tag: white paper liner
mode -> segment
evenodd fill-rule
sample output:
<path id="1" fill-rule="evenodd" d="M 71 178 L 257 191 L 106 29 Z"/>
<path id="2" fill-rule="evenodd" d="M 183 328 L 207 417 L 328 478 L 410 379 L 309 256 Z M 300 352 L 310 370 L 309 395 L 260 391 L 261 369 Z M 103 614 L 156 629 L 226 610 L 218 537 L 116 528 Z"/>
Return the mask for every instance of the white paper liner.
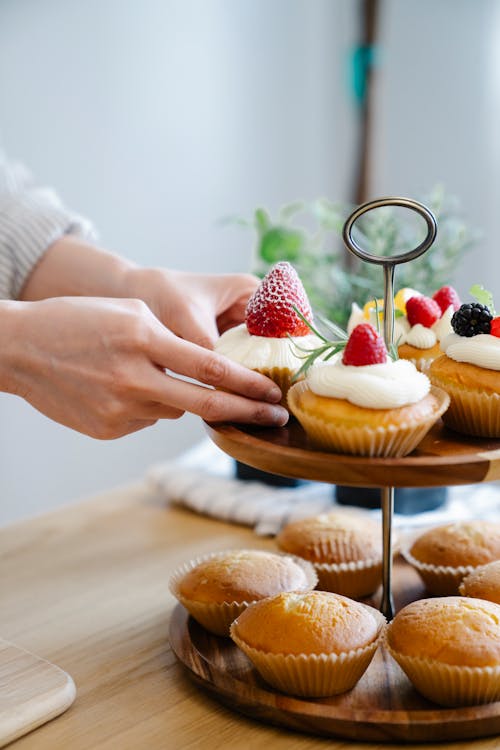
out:
<path id="1" fill-rule="evenodd" d="M 257 600 L 253 600 L 238 602 L 209 603 L 196 601 L 185 597 L 180 594 L 179 587 L 180 582 L 184 576 L 199 564 L 208 560 L 232 554 L 253 551 L 268 551 L 266 550 L 233 549 L 208 553 L 181 564 L 171 575 L 169 581 L 169 589 L 172 594 L 189 612 L 196 621 L 208 630 L 216 635 L 229 637 L 229 626 L 249 605 Z M 306 575 L 307 585 L 300 589 L 295 590 L 305 591 L 314 589 L 317 584 L 317 575 L 312 564 L 305 560 L 294 555 L 274 552 L 271 553 L 290 558 L 303 569 Z"/>
<path id="2" fill-rule="evenodd" d="M 235 631 L 237 623 L 232 624 L 230 630 L 231 637 L 236 644 L 248 657 L 264 680 L 283 693 L 306 697 L 325 697 L 340 694 L 353 688 L 367 669 L 381 640 L 386 621 L 379 611 L 369 608 L 380 623 L 378 635 L 373 642 L 362 648 L 338 654 L 274 654 L 251 647 L 238 637 Z"/>
<path id="3" fill-rule="evenodd" d="M 320 447 L 337 452 L 372 457 L 399 457 L 407 455 L 416 447 L 447 408 L 449 403 L 449 397 L 441 389 L 431 388 L 431 392 L 439 399 L 439 407 L 430 419 L 412 424 L 390 425 L 385 427 L 379 426 L 375 428 L 364 425 L 358 427 L 352 426 L 348 427 L 325 421 L 321 417 L 313 415 L 301 409 L 298 404 L 298 396 L 308 387 L 306 381 L 302 381 L 292 386 L 288 392 L 288 406 L 308 434 Z"/>
<path id="4" fill-rule="evenodd" d="M 332 592 L 354 598 L 363 597 L 374 593 L 382 582 L 382 558 L 363 561 L 356 561 L 337 563 L 322 563 L 312 562 L 318 577 L 317 589 Z"/>
<path id="5" fill-rule="evenodd" d="M 421 562 L 412 555 L 410 551 L 411 543 L 401 549 L 401 553 L 404 558 L 410 565 L 416 569 L 425 584 L 428 591 L 435 595 L 442 596 L 459 595 L 459 587 L 464 577 L 480 566 L 439 566 L 428 563 Z"/>
<path id="6" fill-rule="evenodd" d="M 500 666 L 472 667 L 446 664 L 433 659 L 404 655 L 394 650 L 388 643 L 388 631 L 383 636 L 384 644 L 388 651 L 401 667 L 418 692 L 428 699 L 442 706 L 453 707 L 484 704 L 500 700 Z"/>
<path id="7" fill-rule="evenodd" d="M 447 383 L 445 387 L 450 397 L 450 405 L 443 417 L 443 422 L 452 429 L 461 433 L 481 437 L 500 437 L 500 396 L 496 394 L 489 394 L 479 391 L 468 390 L 460 386 L 454 387 Z M 432 382 L 440 387 L 444 387 L 436 376 L 432 376 Z"/>

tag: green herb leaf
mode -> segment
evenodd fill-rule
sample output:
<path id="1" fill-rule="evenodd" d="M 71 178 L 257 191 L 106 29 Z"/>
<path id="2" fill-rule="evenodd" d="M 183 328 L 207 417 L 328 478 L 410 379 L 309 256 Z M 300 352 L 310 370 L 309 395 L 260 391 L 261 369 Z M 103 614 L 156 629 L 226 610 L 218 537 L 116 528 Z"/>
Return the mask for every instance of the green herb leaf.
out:
<path id="1" fill-rule="evenodd" d="M 279 261 L 284 261 L 293 262 L 297 261 L 300 257 L 304 242 L 303 234 L 300 231 L 284 227 L 276 226 L 265 231 L 260 240 L 259 254 L 264 261 L 271 265 Z"/>
<path id="2" fill-rule="evenodd" d="M 332 329 L 338 334 L 338 340 L 329 340 L 315 328 L 311 322 L 307 320 L 297 307 L 293 306 L 294 311 L 298 316 L 307 326 L 323 343 L 317 347 L 312 349 L 306 349 L 300 346 L 296 339 L 289 335 L 292 345 L 299 351 L 304 353 L 304 356 L 296 355 L 300 358 L 305 360 L 302 365 L 292 378 L 292 382 L 296 382 L 302 375 L 306 374 L 307 370 L 312 366 L 317 359 L 322 357 L 324 362 L 328 360 L 340 351 L 344 349 L 347 342 L 347 333 L 334 324 L 327 320 L 323 321 L 325 325 L 330 325 Z"/>
<path id="3" fill-rule="evenodd" d="M 479 284 L 475 284 L 470 288 L 469 292 L 479 303 L 486 306 L 494 316 L 496 314 L 495 311 L 493 297 L 491 293 L 487 290 L 485 290 L 483 286 Z"/>

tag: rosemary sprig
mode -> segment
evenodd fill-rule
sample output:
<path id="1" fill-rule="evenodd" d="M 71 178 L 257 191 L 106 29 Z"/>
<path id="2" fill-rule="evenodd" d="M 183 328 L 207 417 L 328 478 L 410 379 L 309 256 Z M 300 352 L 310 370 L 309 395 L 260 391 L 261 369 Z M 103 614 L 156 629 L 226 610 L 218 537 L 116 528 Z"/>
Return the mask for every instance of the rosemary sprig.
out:
<path id="1" fill-rule="evenodd" d="M 294 306 L 294 310 L 297 315 L 318 338 L 324 343 L 320 346 L 310 349 L 301 346 L 290 335 L 289 337 L 292 341 L 294 348 L 303 353 L 303 355 L 297 355 L 300 359 L 304 359 L 304 362 L 297 372 L 292 376 L 292 382 L 296 382 L 314 363 L 317 359 L 321 357 L 323 361 L 326 361 L 345 348 L 348 337 L 346 332 L 342 330 L 339 326 L 326 320 L 322 320 L 323 324 L 331 329 L 338 337 L 336 340 L 329 340 L 320 331 L 315 328 L 311 322 L 306 319 L 299 309 Z"/>

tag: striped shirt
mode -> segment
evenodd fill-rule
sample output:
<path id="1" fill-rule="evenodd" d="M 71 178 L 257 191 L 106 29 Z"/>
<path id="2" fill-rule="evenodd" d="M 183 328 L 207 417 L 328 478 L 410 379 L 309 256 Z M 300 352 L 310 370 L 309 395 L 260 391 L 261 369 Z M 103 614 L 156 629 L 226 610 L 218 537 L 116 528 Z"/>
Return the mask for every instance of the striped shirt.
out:
<path id="1" fill-rule="evenodd" d="M 52 189 L 35 185 L 31 174 L 20 164 L 7 161 L 0 152 L 0 299 L 18 299 L 21 290 L 30 273 L 49 246 L 65 234 L 74 234 L 83 238 L 94 239 L 94 232 L 90 222 L 67 209 Z"/>

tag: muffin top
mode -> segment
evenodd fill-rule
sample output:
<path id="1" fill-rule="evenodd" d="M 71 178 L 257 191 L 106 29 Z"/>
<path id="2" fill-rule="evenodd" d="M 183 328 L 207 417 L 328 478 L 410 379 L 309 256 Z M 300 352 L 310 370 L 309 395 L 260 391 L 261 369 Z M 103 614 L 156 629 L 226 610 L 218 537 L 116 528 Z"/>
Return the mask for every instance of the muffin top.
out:
<path id="1" fill-rule="evenodd" d="M 418 600 L 408 605 L 399 612 L 388 627 L 388 645 L 397 652 L 410 657 L 421 657 L 452 665 L 479 667 L 500 665 L 500 605 L 480 599 L 452 596 Z"/>
<path id="2" fill-rule="evenodd" d="M 251 605 L 244 611 L 232 625 L 231 633 L 251 647 L 271 653 L 292 654 L 338 654 L 365 647 L 376 640 L 384 619 L 376 610 L 338 594 L 320 591 L 310 591 L 305 593 L 295 592 L 282 593 Z"/>
<path id="3" fill-rule="evenodd" d="M 467 566 L 478 566 L 494 560 L 500 559 L 500 523 L 496 523 L 477 520 L 477 521 L 458 522 L 432 528 L 419 536 L 413 543 L 410 549 L 410 553 L 417 561 L 433 565 L 454 567 Z"/>
<path id="4" fill-rule="evenodd" d="M 334 564 L 367 560 L 380 559 L 382 555 L 382 534 L 380 524 L 374 520 L 342 513 L 330 512 L 288 523 L 278 534 L 276 540 L 280 549 L 317 563 L 327 563 Z"/>
<path id="5" fill-rule="evenodd" d="M 306 561 L 296 560 L 290 556 L 257 550 L 236 550 L 213 555 L 197 564 L 182 576 L 178 583 L 178 592 L 181 597 L 199 602 L 214 603 L 254 601 L 283 591 L 304 590 L 315 587 L 317 579 L 313 569 Z"/>
<path id="6" fill-rule="evenodd" d="M 461 594 L 468 597 L 475 597 L 491 601 L 500 604 L 500 560 L 496 560 L 485 565 L 477 568 L 464 578 L 459 588 Z"/>

